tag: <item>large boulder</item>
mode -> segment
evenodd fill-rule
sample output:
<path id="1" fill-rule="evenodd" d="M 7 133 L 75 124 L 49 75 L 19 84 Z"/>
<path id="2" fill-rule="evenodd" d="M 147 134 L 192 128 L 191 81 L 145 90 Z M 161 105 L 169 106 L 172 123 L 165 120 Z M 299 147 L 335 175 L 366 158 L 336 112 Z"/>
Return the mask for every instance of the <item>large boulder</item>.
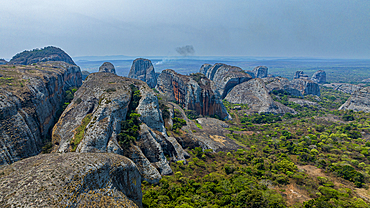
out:
<path id="1" fill-rule="evenodd" d="M 142 207 L 141 177 L 135 164 L 130 160 L 125 157 L 115 154 L 105 154 L 99 153 L 89 154 L 70 153 L 66 154 L 44 154 L 22 160 L 8 166 L 0 170 L 0 207 L 108 207 Z"/>
<path id="2" fill-rule="evenodd" d="M 0 82 L 0 146 L 2 151 L 0 151 L 0 165 L 9 164 L 24 158 L 36 155 L 40 153 L 45 143 L 49 138 L 51 128 L 53 127 L 60 114 L 59 112 L 64 102 L 65 91 L 71 87 L 79 87 L 82 83 L 80 68 L 75 65 L 71 65 L 64 62 L 47 62 L 45 63 L 40 63 L 30 66 L 24 66 L 14 65 L 11 67 L 0 67 L 1 73 L 4 79 Z"/>
<path id="3" fill-rule="evenodd" d="M 308 75 L 304 74 L 304 72 L 302 71 L 296 71 L 294 77 L 294 79 L 309 79 Z"/>
<path id="4" fill-rule="evenodd" d="M 202 66 L 200 71 L 208 78 L 214 82 L 216 87 L 220 94 L 222 99 L 225 98 L 229 91 L 235 86 L 239 84 L 249 80 L 253 78 L 251 76 L 240 68 L 235 66 L 232 66 L 220 63 L 217 63 L 210 67 L 208 64 Z"/>
<path id="5" fill-rule="evenodd" d="M 293 88 L 300 91 L 302 95 L 315 95 L 320 96 L 320 88 L 318 84 L 317 83 L 307 79 L 303 79 L 299 78 L 301 79 L 293 79 L 290 83 L 291 88 Z"/>
<path id="6" fill-rule="evenodd" d="M 161 178 L 161 174 L 168 174 L 172 173 L 165 155 L 169 155 L 174 161 L 183 160 L 188 156 L 183 150 L 181 146 L 168 137 L 163 122 L 161 111 L 159 110 L 157 97 L 151 88 L 143 81 L 118 76 L 112 73 L 98 72 L 89 75 L 83 84 L 75 94 L 75 96 L 71 103 L 63 113 L 58 122 L 53 129 L 52 137 L 56 152 L 68 152 L 72 151 L 81 152 L 102 152 L 115 153 L 126 156 L 133 160 L 136 164 L 144 180 L 153 183 L 157 183 Z M 125 120 L 131 104 L 138 101 L 133 100 L 135 87 L 139 90 L 141 97 L 135 109 L 131 109 L 141 115 L 140 118 L 141 123 L 139 135 L 131 145 L 127 146 L 118 142 L 118 136 L 123 128 L 121 124 Z"/>
<path id="7" fill-rule="evenodd" d="M 9 64 L 26 65 L 28 65 L 40 62 L 55 61 L 62 61 L 72 65 L 76 65 L 70 56 L 61 49 L 53 46 L 49 46 L 41 49 L 36 49 L 29 51 L 24 51 L 15 55 L 9 62 Z"/>
<path id="8" fill-rule="evenodd" d="M 322 70 L 318 70 L 318 71 L 314 73 L 311 79 L 313 81 L 317 83 L 321 84 L 326 82 L 326 72 Z"/>
<path id="9" fill-rule="evenodd" d="M 359 111 L 370 112 L 370 87 L 367 87 L 363 88 L 354 92 L 351 96 L 339 109 L 340 110 L 348 110 Z"/>
<path id="10" fill-rule="evenodd" d="M 261 113 L 273 113 L 278 114 L 291 113 L 295 113 L 294 110 L 274 101 L 269 94 L 268 90 L 265 85 L 262 79 L 256 78 L 243 83 L 238 85 L 233 88 L 225 98 L 229 102 L 235 104 L 247 104 L 251 111 Z"/>
<path id="11" fill-rule="evenodd" d="M 267 77 L 268 73 L 268 68 L 265 66 L 259 66 L 255 67 L 252 71 L 255 75 L 255 78 L 263 78 Z"/>
<path id="12" fill-rule="evenodd" d="M 155 88 L 157 81 L 157 77 L 153 66 L 150 60 L 141 58 L 139 58 L 134 60 L 129 73 L 128 76 L 130 78 L 138 79 L 143 81 L 147 83 L 150 88 Z"/>
<path id="13" fill-rule="evenodd" d="M 116 74 L 115 68 L 113 64 L 109 62 L 104 62 L 99 68 L 99 72 L 107 72 L 111 73 Z"/>
<path id="14" fill-rule="evenodd" d="M 322 86 L 327 87 L 333 88 L 333 89 L 344 93 L 351 94 L 358 90 L 362 88 L 361 86 L 352 84 L 344 83 L 333 83 L 329 84 L 325 84 Z"/>
<path id="15" fill-rule="evenodd" d="M 225 108 L 213 82 L 211 81 L 201 73 L 192 74 L 191 76 L 181 75 L 170 69 L 168 69 L 163 71 L 158 78 L 158 81 L 156 89 L 168 97 L 170 101 L 174 101 L 178 103 L 183 107 L 188 110 L 194 110 L 199 114 L 205 116 L 211 116 L 216 115 L 223 119 L 229 119 L 230 117 Z"/>

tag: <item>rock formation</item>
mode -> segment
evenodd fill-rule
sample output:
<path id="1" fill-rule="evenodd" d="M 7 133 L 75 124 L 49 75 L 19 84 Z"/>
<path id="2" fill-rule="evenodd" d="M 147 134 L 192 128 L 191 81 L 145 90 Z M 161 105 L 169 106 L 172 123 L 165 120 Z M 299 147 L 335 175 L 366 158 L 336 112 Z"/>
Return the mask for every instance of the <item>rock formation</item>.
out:
<path id="1" fill-rule="evenodd" d="M 72 65 L 76 65 L 72 59 L 69 55 L 59 48 L 51 46 L 49 46 L 42 49 L 36 49 L 29 51 L 24 51 L 15 55 L 9 62 L 9 64 L 25 65 L 29 65 L 34 63 L 52 61 L 62 61 Z"/>
<path id="2" fill-rule="evenodd" d="M 2 59 L 0 59 L 0 65 L 4 65 L 8 63 L 6 60 Z"/>
<path id="3" fill-rule="evenodd" d="M 158 78 L 158 81 L 156 89 L 168 97 L 170 101 L 176 101 L 180 105 L 186 109 L 191 110 L 195 110 L 198 114 L 206 116 L 207 115 L 209 116 L 216 115 L 223 119 L 229 119 L 230 117 L 225 108 L 213 82 L 206 77 L 200 73 L 193 74 L 190 76 L 181 75 L 170 69 L 168 69 L 163 71 Z"/>
<path id="4" fill-rule="evenodd" d="M 226 65 L 226 64 L 217 63 L 212 66 L 208 64 L 202 66 L 200 70 L 201 74 L 202 73 L 211 80 L 215 83 L 216 87 L 220 94 L 222 99 L 226 97 L 227 93 L 235 86 L 239 84 L 249 80 L 253 78 L 239 67 Z"/>
<path id="5" fill-rule="evenodd" d="M 104 62 L 99 68 L 99 72 L 107 72 L 111 73 L 116 74 L 115 68 L 113 64 L 109 62 Z"/>
<path id="6" fill-rule="evenodd" d="M 128 76 L 130 78 L 138 79 L 143 81 L 147 83 L 150 88 L 155 88 L 157 82 L 156 77 L 157 77 L 153 66 L 150 60 L 141 58 L 139 58 L 134 60 L 129 73 Z"/>
<path id="7" fill-rule="evenodd" d="M 8 166 L 0 170 L 0 207 L 21 207 L 25 206 L 30 207 L 142 207 L 141 177 L 135 164 L 130 160 L 125 157 L 115 154 L 105 154 L 99 153 L 89 154 L 70 153 L 66 154 L 44 154 L 22 160 Z"/>
<path id="8" fill-rule="evenodd" d="M 268 73 L 268 68 L 265 66 L 258 66 L 254 68 L 252 72 L 255 74 L 255 78 L 263 78 L 267 77 Z"/>
<path id="9" fill-rule="evenodd" d="M 29 157 L 40 153 L 48 134 L 53 126 L 58 115 L 58 112 L 64 102 L 64 95 L 66 90 L 71 87 L 78 87 L 82 84 L 80 67 L 62 62 L 48 62 L 44 63 L 40 63 L 30 66 L 0 67 L 0 71 L 4 79 L 0 83 L 0 143 L 2 151 L 0 153 L 0 165 L 12 163 L 23 158 Z"/>
<path id="10" fill-rule="evenodd" d="M 121 77 L 111 73 L 101 72 L 90 74 L 76 93 L 72 102 L 63 113 L 58 122 L 54 127 L 52 136 L 53 142 L 56 146 L 54 151 L 61 152 L 68 152 L 72 151 L 81 152 L 107 152 L 115 153 L 126 156 L 133 160 L 137 166 L 143 179 L 151 183 L 157 183 L 161 178 L 160 174 L 168 174 L 172 173 L 165 155 L 169 155 L 174 161 L 185 160 L 188 155 L 177 142 L 174 138 L 168 137 L 163 122 L 162 115 L 159 109 L 156 95 L 148 86 L 145 82 L 139 80 Z M 125 120 L 131 102 L 133 102 L 133 93 L 135 87 L 140 91 L 141 97 L 135 111 L 140 115 L 141 125 L 139 135 L 134 143 L 128 147 L 124 147 L 120 145 L 117 139 L 117 135 L 121 132 L 121 122 Z"/>
<path id="11" fill-rule="evenodd" d="M 296 71 L 294 78 L 295 79 L 309 79 L 308 75 L 304 74 L 304 72 L 302 71 Z"/>
<path id="12" fill-rule="evenodd" d="M 307 79 L 303 79 L 299 78 L 300 79 L 294 79 L 291 81 L 290 82 L 291 88 L 293 88 L 300 91 L 302 94 L 303 95 L 315 95 L 320 96 L 320 89 L 318 84 L 312 81 Z"/>
<path id="13" fill-rule="evenodd" d="M 85 71 L 83 71 L 81 72 L 82 76 L 82 80 L 85 80 L 90 73 L 91 72 Z"/>
<path id="14" fill-rule="evenodd" d="M 306 107 L 310 107 L 312 106 L 321 108 L 321 106 L 315 102 L 310 101 L 308 100 L 293 98 L 289 98 L 289 101 L 292 102 L 293 102 L 302 106 Z"/>
<path id="15" fill-rule="evenodd" d="M 292 87 L 289 80 L 287 78 L 279 77 L 269 77 L 261 79 L 265 82 L 266 88 L 267 88 L 269 93 L 271 93 L 274 91 L 283 91 L 287 92 L 291 95 L 295 96 L 302 97 L 303 95 L 301 91 Z"/>
<path id="16" fill-rule="evenodd" d="M 311 79 L 313 81 L 317 83 L 321 84 L 326 82 L 326 72 L 322 70 L 318 70 L 318 71 L 314 73 Z"/>
<path id="17" fill-rule="evenodd" d="M 322 86 L 333 88 L 335 90 L 340 91 L 344 93 L 351 94 L 358 90 L 362 88 L 361 86 L 352 84 L 344 83 L 332 83 L 330 84 L 325 84 Z"/>
<path id="18" fill-rule="evenodd" d="M 339 109 L 340 110 L 350 110 L 359 111 L 370 112 L 370 87 L 367 87 L 363 88 L 354 92 L 351 96 Z"/>
<path id="19" fill-rule="evenodd" d="M 264 82 L 260 78 L 256 78 L 243 83 L 236 86 L 231 90 L 225 98 L 228 102 L 236 104 L 247 104 L 251 111 L 261 113 L 274 113 L 278 114 L 291 113 L 295 113 L 294 110 L 274 101 L 269 94 L 268 90 L 265 86 Z"/>

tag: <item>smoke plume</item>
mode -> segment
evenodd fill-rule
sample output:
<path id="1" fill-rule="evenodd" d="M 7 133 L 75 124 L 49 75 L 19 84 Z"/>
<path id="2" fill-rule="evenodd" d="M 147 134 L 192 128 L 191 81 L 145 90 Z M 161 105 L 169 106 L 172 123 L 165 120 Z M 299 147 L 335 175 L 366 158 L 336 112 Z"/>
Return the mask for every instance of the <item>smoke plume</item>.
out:
<path id="1" fill-rule="evenodd" d="M 182 47 L 177 47 L 176 50 L 180 55 L 184 56 L 193 55 L 195 52 L 194 47 L 191 45 L 187 45 Z"/>

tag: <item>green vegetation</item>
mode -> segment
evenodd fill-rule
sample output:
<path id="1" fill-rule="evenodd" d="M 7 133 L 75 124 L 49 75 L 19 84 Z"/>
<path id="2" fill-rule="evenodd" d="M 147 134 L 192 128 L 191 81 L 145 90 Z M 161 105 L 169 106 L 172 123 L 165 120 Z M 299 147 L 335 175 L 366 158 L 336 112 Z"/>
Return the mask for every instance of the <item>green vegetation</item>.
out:
<path id="1" fill-rule="evenodd" d="M 83 119 L 80 125 L 74 131 L 74 136 L 71 140 L 70 143 L 71 147 L 71 151 L 74 152 L 76 151 L 76 149 L 81 141 L 82 141 L 87 125 L 89 124 L 92 118 L 92 114 L 87 114 Z"/>

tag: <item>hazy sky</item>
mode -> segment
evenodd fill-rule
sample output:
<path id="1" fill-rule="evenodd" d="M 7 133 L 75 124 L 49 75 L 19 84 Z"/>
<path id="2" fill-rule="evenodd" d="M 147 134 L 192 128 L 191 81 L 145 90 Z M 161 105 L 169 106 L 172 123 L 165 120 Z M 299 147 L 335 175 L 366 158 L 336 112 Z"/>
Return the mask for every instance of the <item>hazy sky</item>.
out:
<path id="1" fill-rule="evenodd" d="M 0 0 L 0 58 L 10 58 L 17 53 L 27 49 L 40 48 L 45 46 L 52 45 L 60 47 L 72 56 L 101 55 L 150 56 L 154 55 L 167 56 L 178 55 L 175 48 L 187 45 L 192 45 L 197 56 L 262 56 L 295 57 L 352 58 L 363 58 L 370 59 L 370 0 L 230 0 L 226 1 L 216 0 L 107 0 L 101 1 L 93 0 Z"/>

